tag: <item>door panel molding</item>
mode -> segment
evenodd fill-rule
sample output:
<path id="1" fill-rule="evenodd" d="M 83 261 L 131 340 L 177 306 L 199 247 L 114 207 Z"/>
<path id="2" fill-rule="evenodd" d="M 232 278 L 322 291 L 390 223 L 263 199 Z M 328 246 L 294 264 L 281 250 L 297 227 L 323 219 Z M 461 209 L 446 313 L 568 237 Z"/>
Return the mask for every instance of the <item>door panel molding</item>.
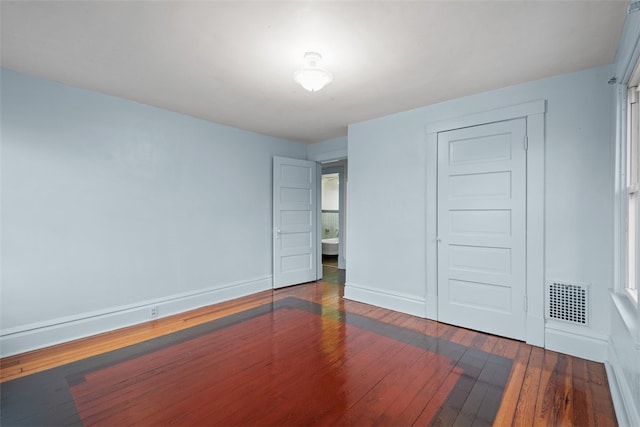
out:
<path id="1" fill-rule="evenodd" d="M 457 129 L 525 117 L 528 142 L 526 179 L 527 183 L 526 214 L 527 219 L 526 228 L 527 237 L 526 248 L 526 290 L 528 307 L 526 315 L 526 342 L 533 345 L 544 346 L 544 171 L 544 117 L 546 110 L 546 100 L 534 101 L 468 115 L 430 122 L 425 126 L 427 147 L 426 182 L 426 296 L 425 310 L 427 318 L 438 320 L 437 299 L 438 295 L 437 258 L 437 178 L 438 168 L 437 145 L 438 133 Z"/>

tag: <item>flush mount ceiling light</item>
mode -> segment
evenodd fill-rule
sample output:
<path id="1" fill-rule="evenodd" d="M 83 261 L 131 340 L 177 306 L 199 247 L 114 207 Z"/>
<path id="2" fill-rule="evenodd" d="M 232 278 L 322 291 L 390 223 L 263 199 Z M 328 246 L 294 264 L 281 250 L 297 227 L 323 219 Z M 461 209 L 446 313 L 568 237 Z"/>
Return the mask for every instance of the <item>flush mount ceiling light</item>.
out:
<path id="1" fill-rule="evenodd" d="M 319 53 L 313 52 L 306 52 L 304 56 L 304 68 L 295 72 L 294 75 L 294 80 L 300 84 L 305 89 L 311 92 L 315 92 L 320 90 L 327 84 L 331 82 L 333 78 L 332 74 L 323 68 L 322 68 L 320 64 L 322 57 Z"/>

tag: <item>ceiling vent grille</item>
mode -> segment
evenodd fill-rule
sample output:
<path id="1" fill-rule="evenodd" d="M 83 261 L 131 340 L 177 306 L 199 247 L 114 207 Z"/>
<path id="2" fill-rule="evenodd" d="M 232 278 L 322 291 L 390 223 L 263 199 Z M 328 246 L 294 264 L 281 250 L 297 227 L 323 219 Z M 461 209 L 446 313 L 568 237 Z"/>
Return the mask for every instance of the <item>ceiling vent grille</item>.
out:
<path id="1" fill-rule="evenodd" d="M 547 283 L 547 319 L 559 320 L 579 325 L 588 326 L 589 288 L 588 286 L 577 284 L 571 284 L 556 282 Z"/>

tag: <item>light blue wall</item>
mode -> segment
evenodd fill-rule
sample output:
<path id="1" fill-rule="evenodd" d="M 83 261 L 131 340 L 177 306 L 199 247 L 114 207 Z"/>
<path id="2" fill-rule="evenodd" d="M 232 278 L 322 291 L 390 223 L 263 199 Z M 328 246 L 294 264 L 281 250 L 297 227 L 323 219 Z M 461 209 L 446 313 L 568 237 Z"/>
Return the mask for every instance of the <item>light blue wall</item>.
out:
<path id="1" fill-rule="evenodd" d="M 89 313 L 103 314 L 120 307 L 251 282 L 270 283 L 272 271 L 272 203 L 271 176 L 273 155 L 305 159 L 306 145 L 265 136 L 2 69 L 1 79 L 2 195 L 2 303 L 0 320 L 3 332 L 19 332 L 22 328 L 39 327 Z"/>
<path id="2" fill-rule="evenodd" d="M 395 298 L 401 310 L 403 301 L 417 302 L 425 299 L 426 281 L 425 246 L 427 149 L 425 127 L 429 122 L 453 118 L 542 99 L 547 100 L 545 147 L 545 258 L 545 278 L 591 285 L 593 307 L 590 328 L 578 327 L 569 330 L 598 347 L 591 358 L 604 358 L 609 330 L 609 307 L 599 302 L 607 300 L 609 289 L 613 284 L 613 215 L 614 149 L 612 129 L 613 88 L 606 83 L 613 75 L 612 65 L 596 68 L 519 85 L 421 108 L 349 126 L 348 158 L 349 162 L 349 232 L 347 286 L 359 287 L 388 300 Z"/>
<path id="3" fill-rule="evenodd" d="M 347 137 L 341 137 L 307 145 L 307 158 L 310 160 L 322 163 L 346 158 L 347 154 Z"/>

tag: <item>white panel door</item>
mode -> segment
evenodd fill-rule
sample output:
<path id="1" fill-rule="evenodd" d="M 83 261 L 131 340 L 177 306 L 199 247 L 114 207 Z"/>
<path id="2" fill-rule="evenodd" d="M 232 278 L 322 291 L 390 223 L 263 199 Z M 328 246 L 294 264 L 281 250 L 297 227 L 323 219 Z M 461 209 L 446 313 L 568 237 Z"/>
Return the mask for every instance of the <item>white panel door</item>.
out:
<path id="1" fill-rule="evenodd" d="M 526 207 L 526 119 L 517 119 L 438 133 L 438 317 L 440 321 L 515 339 L 525 339 Z"/>
<path id="2" fill-rule="evenodd" d="M 317 266 L 317 247 L 316 243 L 317 229 L 316 225 L 317 219 L 317 166 L 315 162 L 278 157 L 274 157 L 273 164 L 273 220 L 274 288 L 287 286 L 316 280 Z"/>

